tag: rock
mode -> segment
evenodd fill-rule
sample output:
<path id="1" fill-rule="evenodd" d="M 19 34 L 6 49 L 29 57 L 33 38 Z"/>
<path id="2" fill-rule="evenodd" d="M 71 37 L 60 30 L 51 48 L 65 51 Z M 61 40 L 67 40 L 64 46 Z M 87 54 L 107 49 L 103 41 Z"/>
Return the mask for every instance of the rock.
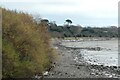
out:
<path id="1" fill-rule="evenodd" d="M 80 67 L 77 67 L 77 69 L 80 69 Z"/>
<path id="2" fill-rule="evenodd" d="M 106 76 L 110 76 L 110 74 L 106 73 L 105 74 Z"/>
<path id="3" fill-rule="evenodd" d="M 113 68 L 117 68 L 117 66 L 113 66 Z"/>
<path id="4" fill-rule="evenodd" d="M 64 73 L 67 75 L 69 73 Z"/>
<path id="5" fill-rule="evenodd" d="M 116 76 L 116 74 L 112 73 L 112 76 Z"/>
<path id="6" fill-rule="evenodd" d="M 94 69 L 90 69 L 94 72 L 96 70 Z"/>
<path id="7" fill-rule="evenodd" d="M 103 73 L 99 72 L 97 73 L 100 75 Z"/>
<path id="8" fill-rule="evenodd" d="M 90 75 L 95 75 L 95 73 L 90 73 Z"/>
<path id="9" fill-rule="evenodd" d="M 47 71 L 43 73 L 43 76 L 47 76 L 48 75 L 48 71 Z"/>
<path id="10" fill-rule="evenodd" d="M 98 72 L 96 72 L 96 75 L 98 75 Z"/>
<path id="11" fill-rule="evenodd" d="M 94 62 L 96 62 L 95 59 Z"/>
<path id="12" fill-rule="evenodd" d="M 102 49 L 100 47 L 96 47 L 96 50 L 100 51 Z"/>
<path id="13" fill-rule="evenodd" d="M 111 75 L 109 75 L 109 78 L 114 77 Z"/>
<path id="14" fill-rule="evenodd" d="M 99 65 L 102 67 L 104 67 L 104 65 Z"/>
<path id="15" fill-rule="evenodd" d="M 40 79 L 44 76 L 35 75 L 34 79 L 35 78 L 36 79 Z"/>
<path id="16" fill-rule="evenodd" d="M 53 47 L 56 49 L 58 49 L 58 47 Z"/>

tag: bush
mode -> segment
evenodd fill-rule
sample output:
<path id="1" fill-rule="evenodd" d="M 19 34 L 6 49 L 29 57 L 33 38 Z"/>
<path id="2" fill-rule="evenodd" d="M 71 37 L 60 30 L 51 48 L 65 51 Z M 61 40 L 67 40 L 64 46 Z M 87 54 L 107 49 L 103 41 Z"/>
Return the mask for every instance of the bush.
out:
<path id="1" fill-rule="evenodd" d="M 51 63 L 54 58 L 54 55 L 53 50 L 50 45 L 50 37 L 48 33 L 46 25 L 43 23 L 38 24 L 34 21 L 33 20 L 32 16 L 29 15 L 21 12 L 17 12 L 4 9 L 2 9 L 3 15 L 3 21 L 2 25 L 3 35 L 2 39 L 3 43 L 3 47 L 2 51 L 3 55 L 3 78 L 10 77 L 17 78 L 30 77 L 34 75 L 35 74 L 39 74 L 41 73 L 49 67 Z"/>

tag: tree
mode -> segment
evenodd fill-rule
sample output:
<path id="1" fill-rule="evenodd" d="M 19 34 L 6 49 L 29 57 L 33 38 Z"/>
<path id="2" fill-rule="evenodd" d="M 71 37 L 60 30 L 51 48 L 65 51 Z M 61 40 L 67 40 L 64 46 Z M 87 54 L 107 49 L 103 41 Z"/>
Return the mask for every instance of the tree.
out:
<path id="1" fill-rule="evenodd" d="M 42 19 L 41 22 L 49 22 L 49 20 L 47 19 Z"/>
<path id="2" fill-rule="evenodd" d="M 41 21 L 42 23 L 46 23 L 48 25 L 49 24 L 49 20 L 47 19 L 42 19 Z"/>
<path id="3" fill-rule="evenodd" d="M 72 25 L 72 21 L 69 19 L 66 20 L 66 22 L 68 23 L 68 27 L 71 23 Z"/>
<path id="4" fill-rule="evenodd" d="M 68 19 L 64 22 L 67 22 L 67 27 L 70 32 L 75 38 L 76 40 L 76 36 L 70 29 L 70 24 L 72 24 L 72 21 L 69 19 Z"/>

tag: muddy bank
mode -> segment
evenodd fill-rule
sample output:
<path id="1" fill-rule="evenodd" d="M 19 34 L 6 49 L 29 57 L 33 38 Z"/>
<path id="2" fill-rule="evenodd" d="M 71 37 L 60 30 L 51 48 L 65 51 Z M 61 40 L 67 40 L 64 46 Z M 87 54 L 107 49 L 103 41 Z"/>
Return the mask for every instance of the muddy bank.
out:
<path id="1" fill-rule="evenodd" d="M 61 45 L 61 42 L 63 41 L 57 40 L 56 40 L 53 45 L 55 45 L 53 46 L 57 49 L 58 53 L 59 59 L 58 59 L 54 62 L 53 63 L 52 69 L 51 69 L 45 77 L 48 78 L 120 78 L 120 72 L 119 74 L 120 68 L 115 66 L 108 67 L 110 66 L 96 65 L 92 65 L 84 61 L 82 56 L 80 52 L 82 50 L 79 48 L 72 48 Z M 97 49 L 99 48 L 94 48 Z"/>

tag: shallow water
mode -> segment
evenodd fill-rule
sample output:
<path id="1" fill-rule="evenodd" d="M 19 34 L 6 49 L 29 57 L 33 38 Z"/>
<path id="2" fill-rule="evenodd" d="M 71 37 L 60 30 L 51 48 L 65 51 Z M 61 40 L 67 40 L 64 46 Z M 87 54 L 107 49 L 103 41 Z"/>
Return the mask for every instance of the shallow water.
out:
<path id="1" fill-rule="evenodd" d="M 119 39 L 111 39 L 113 40 L 98 41 L 86 41 L 74 42 L 76 41 L 72 42 L 68 41 L 69 42 L 63 42 L 62 45 L 64 45 L 68 47 L 72 47 L 83 48 L 89 48 L 87 47 L 92 48 L 99 47 L 102 49 L 100 50 L 95 50 L 81 49 L 81 53 L 85 61 L 91 64 L 94 64 L 108 66 L 118 66 L 118 60 L 119 58 L 120 60 L 120 55 L 118 59 L 118 40 Z"/>
<path id="2" fill-rule="evenodd" d="M 118 56 L 117 51 L 92 51 L 86 50 L 82 50 L 81 52 L 85 61 L 89 63 L 98 65 L 111 66 L 118 66 Z"/>

